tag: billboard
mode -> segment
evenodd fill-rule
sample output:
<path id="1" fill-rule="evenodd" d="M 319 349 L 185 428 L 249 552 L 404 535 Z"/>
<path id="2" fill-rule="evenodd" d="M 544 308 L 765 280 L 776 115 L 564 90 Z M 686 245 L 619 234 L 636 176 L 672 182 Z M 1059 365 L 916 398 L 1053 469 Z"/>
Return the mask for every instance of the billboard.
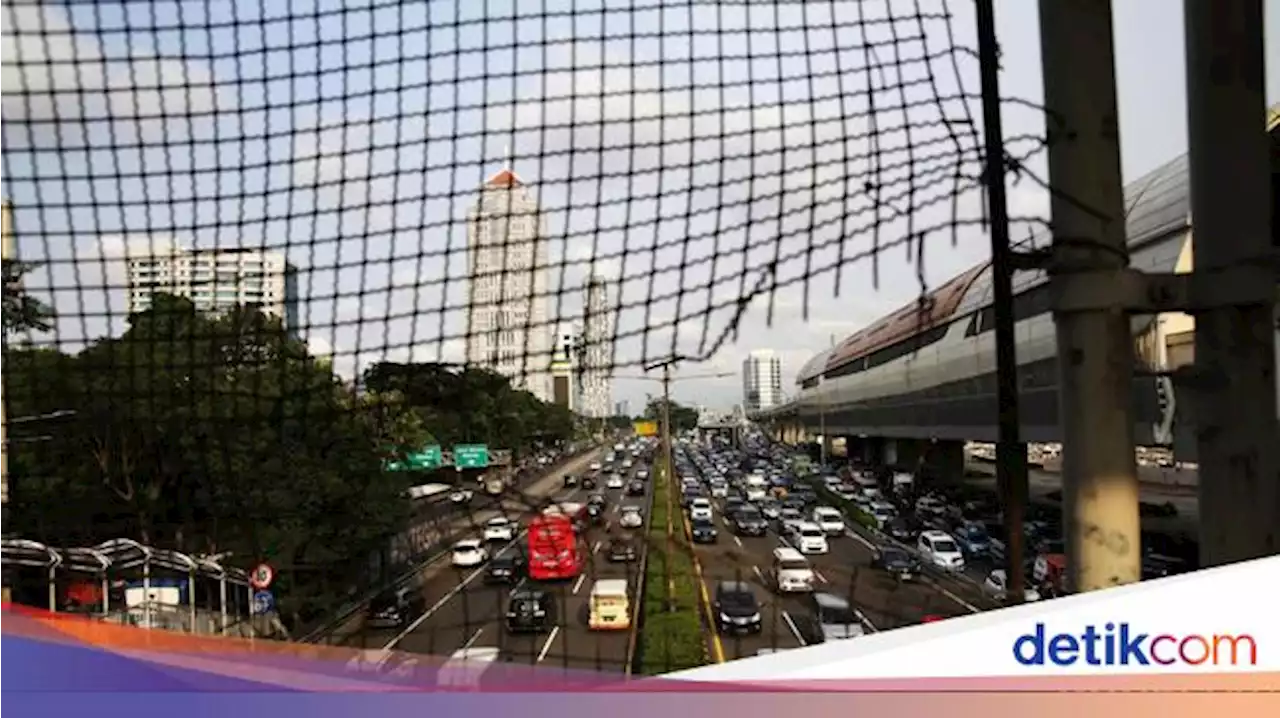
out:
<path id="1" fill-rule="evenodd" d="M 638 436 L 647 437 L 658 435 L 658 423 L 654 421 L 636 421 L 633 425 L 634 432 Z"/>

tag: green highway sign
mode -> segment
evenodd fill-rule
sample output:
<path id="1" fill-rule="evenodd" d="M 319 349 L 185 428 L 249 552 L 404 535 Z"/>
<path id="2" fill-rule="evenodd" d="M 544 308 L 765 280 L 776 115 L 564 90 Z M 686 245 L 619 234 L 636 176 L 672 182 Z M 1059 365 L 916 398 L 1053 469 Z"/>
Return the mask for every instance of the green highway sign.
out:
<path id="1" fill-rule="evenodd" d="M 429 470 L 439 468 L 443 463 L 443 455 L 441 447 L 437 445 L 425 446 L 421 451 L 407 453 L 404 461 L 395 460 L 387 462 L 386 467 L 388 471 L 421 470 Z"/>
<path id="2" fill-rule="evenodd" d="M 489 451 L 487 445 L 456 445 L 453 449 L 453 463 L 458 469 L 475 468 L 486 468 L 489 464 Z"/>

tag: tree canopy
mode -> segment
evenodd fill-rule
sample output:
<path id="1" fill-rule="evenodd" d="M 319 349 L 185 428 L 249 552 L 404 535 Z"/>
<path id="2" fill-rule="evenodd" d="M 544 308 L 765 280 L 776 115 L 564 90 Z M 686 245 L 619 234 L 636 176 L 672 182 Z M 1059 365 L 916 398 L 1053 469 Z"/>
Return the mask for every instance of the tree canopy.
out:
<path id="1" fill-rule="evenodd" d="M 200 313 L 187 299 L 158 294 L 149 310 L 131 316 L 124 335 L 97 341 L 75 355 L 25 346 L 5 351 L 6 398 L 11 416 L 59 416 L 57 420 L 24 424 L 11 444 L 10 471 L 13 487 L 6 532 L 58 546 L 88 545 L 120 536 L 194 555 L 230 553 L 230 563 L 244 567 L 265 559 L 278 569 L 279 607 L 287 624 L 307 621 L 346 594 L 376 552 L 410 524 L 411 506 L 403 494 L 416 477 L 381 470 L 387 447 L 410 449 L 434 442 L 474 441 L 519 450 L 538 440 L 552 441 L 573 436 L 574 415 L 512 388 L 504 377 L 478 369 L 457 371 L 430 364 L 380 364 L 369 371 L 360 390 L 343 383 L 276 319 L 250 307 L 218 315 Z"/>
<path id="2" fill-rule="evenodd" d="M 674 401 L 670 401 L 670 417 L 673 431 L 678 432 L 697 428 L 699 417 L 698 409 L 684 406 Z M 662 409 L 664 401 L 662 397 L 651 397 L 646 406 L 645 417 L 652 420 L 661 421 L 663 413 Z"/>
<path id="3" fill-rule="evenodd" d="M 542 402 L 529 392 L 513 388 L 507 378 L 487 369 L 431 363 L 403 364 L 384 362 L 375 365 L 365 372 L 361 383 L 369 390 L 401 396 L 405 405 L 418 413 L 438 444 L 445 446 L 461 443 L 483 443 L 496 448 L 510 448 L 519 453 L 536 445 L 571 440 L 575 436 L 577 424 L 575 415 L 565 407 Z"/>
<path id="4" fill-rule="evenodd" d="M 52 330 L 54 315 L 52 308 L 27 293 L 23 286 L 23 277 L 38 266 L 34 263 L 6 259 L 2 261 L 3 284 L 3 330 L 6 336 L 26 331 L 46 332 Z"/>

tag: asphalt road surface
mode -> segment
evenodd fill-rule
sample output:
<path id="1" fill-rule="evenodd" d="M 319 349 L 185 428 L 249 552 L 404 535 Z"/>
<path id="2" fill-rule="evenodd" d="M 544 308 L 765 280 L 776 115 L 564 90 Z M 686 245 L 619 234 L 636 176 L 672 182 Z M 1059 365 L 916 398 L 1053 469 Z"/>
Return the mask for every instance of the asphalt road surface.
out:
<path id="1" fill-rule="evenodd" d="M 859 613 L 867 633 L 920 623 L 928 613 L 950 617 L 970 614 L 992 606 L 975 597 L 963 598 L 960 589 L 942 585 L 928 576 L 904 583 L 869 567 L 876 550 L 871 538 L 849 530 L 846 535 L 828 538 L 829 552 L 823 555 L 808 555 L 816 576 L 815 590 L 835 594 L 847 600 Z M 775 594 L 766 581 L 775 548 L 786 544 L 773 526 L 766 537 L 735 536 L 716 502 L 719 536 L 716 544 L 698 544 L 695 549 L 700 561 L 708 593 L 713 599 L 717 581 L 739 579 L 751 584 L 761 605 L 763 630 L 757 635 L 718 635 L 726 661 L 755 656 L 764 650 L 786 650 L 807 645 L 814 626 L 810 597 L 805 594 Z"/>
<path id="2" fill-rule="evenodd" d="M 509 592 L 529 584 L 527 578 L 513 587 L 485 585 L 485 567 L 457 570 L 446 559 L 428 569 L 421 584 L 427 610 L 399 630 L 365 631 L 357 644 L 370 649 L 390 649 L 443 657 L 465 647 L 499 647 L 505 661 L 542 666 L 623 673 L 627 662 L 629 631 L 600 632 L 587 630 L 588 597 L 596 578 L 629 578 L 634 596 L 639 563 L 609 563 L 606 553 L 608 537 L 624 531 L 615 525 L 623 505 L 639 505 L 647 512 L 652 480 L 646 482 L 647 494 L 642 497 L 625 496 L 625 490 L 605 490 L 602 484 L 590 492 L 562 485 L 565 473 L 582 474 L 593 455 L 538 480 L 522 493 L 527 498 L 503 501 L 501 506 L 489 510 L 525 524 L 536 513 L 538 500 L 585 502 L 589 493 L 600 490 L 607 497 L 607 527 L 590 528 L 584 538 L 591 555 L 587 571 L 576 579 L 557 583 L 538 582 L 538 586 L 556 594 L 559 616 L 550 631 L 540 634 L 511 634 L 501 619 Z M 526 548 L 523 533 L 515 541 L 491 546 L 491 553 L 498 556 Z M 482 513 L 476 520 L 475 538 L 480 538 L 479 526 L 490 517 Z M 627 473 L 627 479 L 634 475 L 635 467 Z"/>

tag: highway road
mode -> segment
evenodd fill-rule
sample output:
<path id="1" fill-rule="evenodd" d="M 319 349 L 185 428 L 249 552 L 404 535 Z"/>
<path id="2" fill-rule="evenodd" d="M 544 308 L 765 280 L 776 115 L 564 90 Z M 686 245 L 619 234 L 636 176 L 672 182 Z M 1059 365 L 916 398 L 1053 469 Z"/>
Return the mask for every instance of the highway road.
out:
<path id="1" fill-rule="evenodd" d="M 634 595 L 639 563 L 609 563 L 606 550 L 609 536 L 624 531 L 615 525 L 623 505 L 639 505 L 647 511 L 649 495 L 629 498 L 623 491 L 598 488 L 607 497 L 607 526 L 590 529 L 584 537 L 591 554 L 587 572 L 576 579 L 557 583 L 538 582 L 538 586 L 556 594 L 559 617 L 550 631 L 539 635 L 510 634 L 501 619 L 509 592 L 528 584 L 527 578 L 513 587 L 485 585 L 485 567 L 462 570 L 450 566 L 447 559 L 424 573 L 422 588 L 427 611 L 399 630 L 367 631 L 362 638 L 363 648 L 390 649 L 443 657 L 465 647 L 499 647 L 505 661 L 578 670 L 623 672 L 628 658 L 628 631 L 600 632 L 587 630 L 587 610 L 589 593 L 597 578 L 628 578 L 632 583 Z M 525 524 L 543 500 L 585 502 L 590 492 L 563 486 L 564 473 L 582 474 L 591 457 L 574 463 L 534 483 L 524 493 L 526 499 L 508 499 L 492 510 Z M 522 534 L 515 541 L 491 549 L 497 556 L 526 548 Z M 475 538 L 480 536 L 479 527 L 489 516 L 477 516 Z"/>
<path id="2" fill-rule="evenodd" d="M 866 631 L 873 632 L 921 623 L 925 615 L 959 616 L 967 615 L 992 606 L 975 596 L 963 597 L 960 588 L 943 586 L 927 576 L 904 584 L 869 566 L 876 549 L 872 539 L 850 530 L 846 535 L 829 539 L 829 554 L 808 556 L 816 574 L 815 590 L 836 594 L 846 599 L 859 611 Z M 777 595 L 769 588 L 766 579 L 772 560 L 772 550 L 786 543 L 772 527 L 766 537 L 736 537 L 720 511 L 721 505 L 717 500 L 719 535 L 717 544 L 702 544 L 695 547 L 709 595 L 714 598 L 715 582 L 740 578 L 752 585 L 762 606 L 763 631 L 757 635 L 721 635 L 720 640 L 726 660 L 755 656 L 764 649 L 785 650 L 806 645 L 806 623 L 811 622 L 813 613 L 806 594 Z"/>

